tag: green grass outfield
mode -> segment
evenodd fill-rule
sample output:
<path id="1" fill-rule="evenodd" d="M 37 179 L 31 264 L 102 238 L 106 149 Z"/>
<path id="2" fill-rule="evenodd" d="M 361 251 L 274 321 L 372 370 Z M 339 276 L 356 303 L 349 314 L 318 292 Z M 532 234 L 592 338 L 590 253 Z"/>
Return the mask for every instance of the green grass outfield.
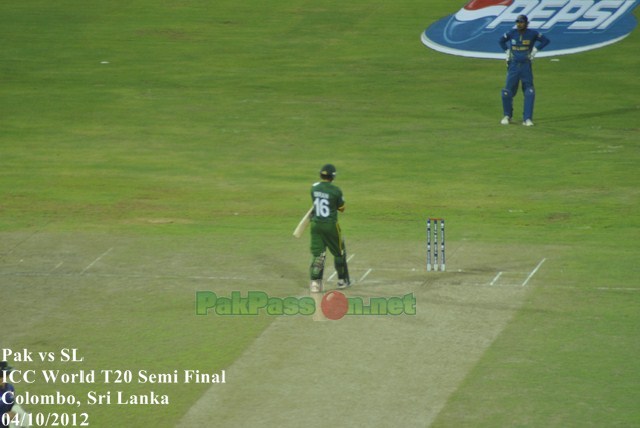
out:
<path id="1" fill-rule="evenodd" d="M 369 426 L 506 427 L 640 426 L 640 294 L 638 262 L 640 133 L 639 29 L 619 43 L 593 52 L 536 61 L 536 127 L 500 126 L 504 63 L 443 55 L 423 47 L 419 35 L 431 23 L 464 5 L 443 1 L 255 1 L 150 0 L 102 2 L 11 0 L 0 3 L 3 46 L 0 56 L 0 284 L 3 305 L 1 349 L 44 351 L 78 348 L 83 363 L 10 361 L 17 369 L 71 372 L 112 369 L 169 373 L 185 369 L 227 372 L 226 384 L 52 383 L 15 384 L 18 393 L 75 395 L 81 406 L 25 405 L 32 413 L 87 412 L 91 426 L 326 426 L 364 423 Z M 348 206 L 341 222 L 352 258 L 351 275 L 362 280 L 345 294 L 355 297 L 416 295 L 416 316 L 356 317 L 321 322 L 306 316 L 195 316 L 195 291 L 210 290 L 221 296 L 258 289 L 275 296 L 303 296 L 307 293 L 308 237 L 296 241 L 290 234 L 309 204 L 308 188 L 325 162 L 335 163 Z M 428 215 L 447 218 L 448 273 L 425 272 L 425 220 Z M 88 405 L 87 394 L 117 392 L 168 394 L 169 406 Z M 515 99 L 517 117 L 523 100 Z"/>

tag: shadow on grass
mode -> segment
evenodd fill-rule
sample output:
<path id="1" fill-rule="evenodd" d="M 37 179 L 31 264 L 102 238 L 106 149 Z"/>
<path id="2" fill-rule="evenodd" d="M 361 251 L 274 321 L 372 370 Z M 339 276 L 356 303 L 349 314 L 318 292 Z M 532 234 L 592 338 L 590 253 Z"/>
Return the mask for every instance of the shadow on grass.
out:
<path id="1" fill-rule="evenodd" d="M 614 116 L 620 116 L 632 114 L 637 114 L 640 109 L 640 105 L 636 105 L 634 106 L 630 106 L 596 112 L 559 116 L 552 118 L 539 119 L 535 122 L 546 123 L 555 123 L 572 121 L 590 119 Z"/>

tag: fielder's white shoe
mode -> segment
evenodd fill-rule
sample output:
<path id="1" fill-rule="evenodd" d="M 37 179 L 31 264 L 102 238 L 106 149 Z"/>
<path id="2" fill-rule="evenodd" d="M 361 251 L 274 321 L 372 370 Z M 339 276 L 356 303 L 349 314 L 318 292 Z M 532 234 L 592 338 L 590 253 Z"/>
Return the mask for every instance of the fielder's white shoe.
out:
<path id="1" fill-rule="evenodd" d="M 310 291 L 313 293 L 319 293 L 323 291 L 323 287 L 322 280 L 312 280 L 310 286 Z"/>
<path id="2" fill-rule="evenodd" d="M 339 279 L 337 283 L 337 288 L 339 289 L 343 289 L 347 288 L 350 284 L 350 283 L 343 279 Z"/>
<path id="3" fill-rule="evenodd" d="M 504 116 L 500 123 L 503 125 L 509 125 L 511 121 L 511 118 L 508 116 Z"/>
<path id="4" fill-rule="evenodd" d="M 524 126 L 534 126 L 534 124 L 531 119 L 526 119 L 523 123 Z"/>

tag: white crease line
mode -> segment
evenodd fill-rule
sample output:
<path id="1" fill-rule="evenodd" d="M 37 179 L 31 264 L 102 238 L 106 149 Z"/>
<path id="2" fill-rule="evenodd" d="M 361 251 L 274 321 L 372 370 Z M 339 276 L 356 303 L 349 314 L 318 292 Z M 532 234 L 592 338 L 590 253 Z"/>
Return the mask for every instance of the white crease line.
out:
<path id="1" fill-rule="evenodd" d="M 492 286 L 495 284 L 503 273 L 501 270 L 494 278 L 489 285 Z"/>
<path id="2" fill-rule="evenodd" d="M 358 282 L 360 283 L 371 273 L 372 269 L 373 268 L 369 268 L 365 273 L 359 280 Z"/>
<path id="3" fill-rule="evenodd" d="M 56 265 L 50 272 L 54 272 L 56 270 L 61 266 L 63 265 L 64 261 L 62 261 Z"/>
<path id="4" fill-rule="evenodd" d="M 80 274 L 81 275 L 82 275 L 88 270 L 96 263 L 114 249 L 111 247 L 105 252 L 97 258 L 84 269 Z"/>
<path id="5" fill-rule="evenodd" d="M 529 281 L 535 274 L 546 260 L 546 258 L 543 258 L 533 270 L 522 284 L 521 286 L 523 287 L 526 286 Z"/>
<path id="6" fill-rule="evenodd" d="M 164 275 L 153 275 L 134 273 L 110 274 L 112 273 L 98 273 L 90 275 L 94 277 L 105 278 L 117 278 L 140 279 L 152 280 L 159 279 L 177 279 L 200 280 L 250 280 L 254 281 L 264 279 L 264 276 L 254 277 L 245 277 L 228 275 L 214 276 L 196 276 Z M 65 277 L 73 277 L 81 275 L 77 273 L 58 273 L 51 271 L 49 272 L 24 272 L 0 273 L 0 277 L 44 277 L 48 276 Z"/>
<path id="7" fill-rule="evenodd" d="M 335 276 L 337 273 L 337 271 L 333 271 L 335 272 L 327 279 L 327 282 L 331 281 Z M 354 254 L 353 254 L 347 258 L 347 263 L 356 255 Z"/>

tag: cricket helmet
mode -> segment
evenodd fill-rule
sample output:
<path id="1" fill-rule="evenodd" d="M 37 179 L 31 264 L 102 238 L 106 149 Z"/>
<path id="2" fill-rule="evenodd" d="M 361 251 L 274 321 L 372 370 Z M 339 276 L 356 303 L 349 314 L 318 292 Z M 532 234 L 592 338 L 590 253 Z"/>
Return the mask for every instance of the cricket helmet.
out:
<path id="1" fill-rule="evenodd" d="M 527 16 L 523 14 L 522 14 L 518 16 L 515 21 L 517 23 L 521 23 L 528 24 L 529 21 Z"/>
<path id="2" fill-rule="evenodd" d="M 326 164 L 321 168 L 320 172 L 320 177 L 325 178 L 334 179 L 335 177 L 337 172 L 335 166 L 332 164 Z"/>
<path id="3" fill-rule="evenodd" d="M 7 361 L 1 361 L 0 364 L 0 372 L 5 372 L 9 373 L 14 370 L 13 369 L 12 367 L 8 365 Z"/>

